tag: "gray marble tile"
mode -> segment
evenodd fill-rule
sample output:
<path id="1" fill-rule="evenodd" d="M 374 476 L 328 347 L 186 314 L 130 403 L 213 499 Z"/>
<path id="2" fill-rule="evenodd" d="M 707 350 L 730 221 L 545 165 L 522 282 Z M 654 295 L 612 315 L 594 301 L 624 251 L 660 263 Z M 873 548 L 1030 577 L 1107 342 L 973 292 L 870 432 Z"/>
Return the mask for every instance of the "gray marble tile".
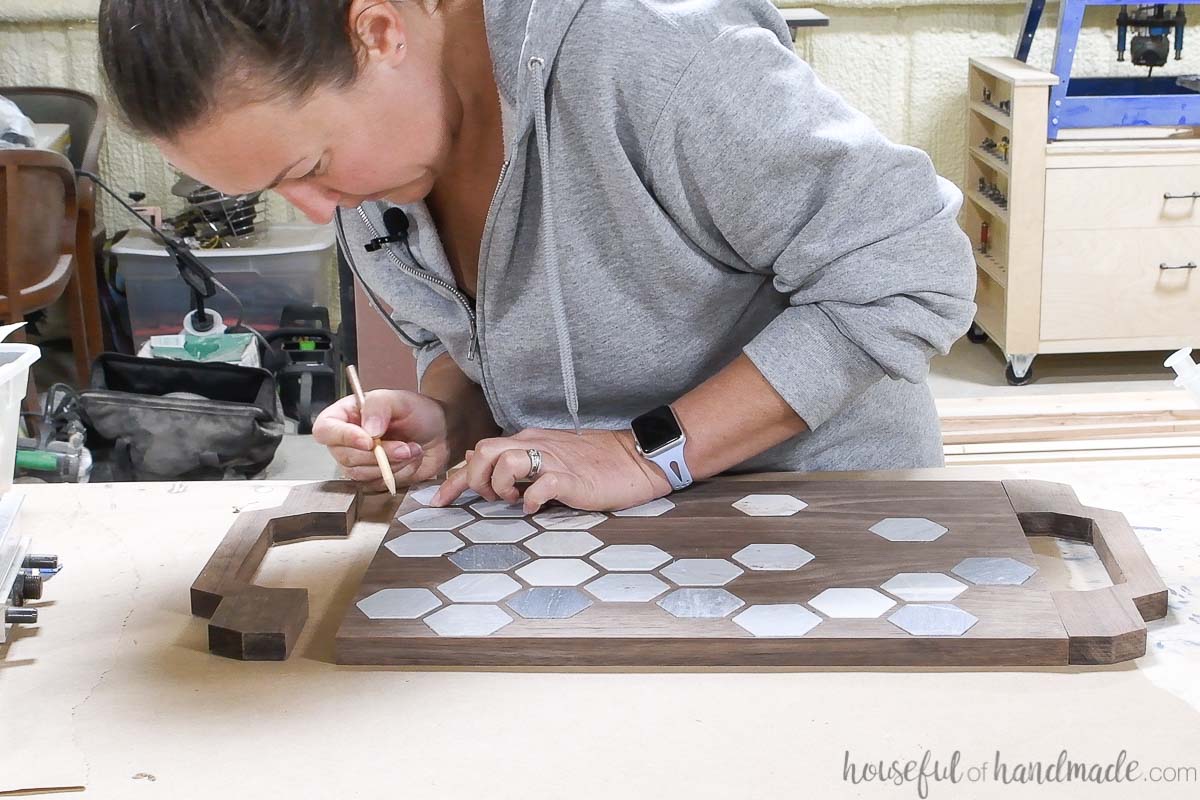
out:
<path id="1" fill-rule="evenodd" d="M 470 573 L 458 576 L 438 586 L 438 590 L 451 601 L 462 603 L 478 603 L 497 602 L 521 589 L 521 585 L 508 575 L 501 573 Z"/>
<path id="2" fill-rule="evenodd" d="M 523 509 L 523 502 L 511 503 L 500 501 L 487 501 L 474 503 L 469 507 L 478 515 L 488 518 L 521 518 L 526 516 Z"/>
<path id="3" fill-rule="evenodd" d="M 1036 569 L 1012 558 L 1004 557 L 978 557 L 961 560 L 951 571 L 955 574 L 977 585 L 1019 585 L 1024 583 L 1035 573 Z"/>
<path id="4" fill-rule="evenodd" d="M 882 538 L 895 542 L 927 542 L 936 540 L 947 532 L 946 528 L 925 518 L 887 518 L 872 526 L 869 530 Z"/>
<path id="5" fill-rule="evenodd" d="M 752 544 L 740 550 L 733 555 L 733 559 L 749 569 L 757 571 L 790 571 L 798 569 L 813 560 L 814 555 L 794 544 L 778 543 Z"/>
<path id="6" fill-rule="evenodd" d="M 792 495 L 782 494 L 751 494 L 732 504 L 734 508 L 749 516 L 791 516 L 806 508 L 808 504 Z"/>
<path id="7" fill-rule="evenodd" d="M 470 546 L 449 556 L 451 562 L 460 569 L 467 572 L 504 572 L 530 560 L 531 556 L 521 548 L 510 544 L 483 544 Z"/>
<path id="8" fill-rule="evenodd" d="M 502 609 L 494 605 L 450 605 L 425 618 L 424 622 L 439 636 L 454 637 L 471 637 L 486 636 L 496 632 L 512 622 L 513 618 Z"/>
<path id="9" fill-rule="evenodd" d="M 939 573 L 900 573 L 882 584 L 881 588 L 900 599 L 911 602 L 942 602 L 951 601 L 967 589 L 966 585 L 946 575 Z"/>
<path id="10" fill-rule="evenodd" d="M 543 511 L 532 517 L 535 523 L 548 530 L 587 530 L 604 522 L 606 517 L 603 513 L 581 511 L 569 508 L 554 508 L 547 511 Z"/>
<path id="11" fill-rule="evenodd" d="M 809 605 L 831 618 L 877 618 L 895 605 L 895 601 L 879 592 L 868 588 L 828 588 L 809 601 Z"/>
<path id="12" fill-rule="evenodd" d="M 537 530 L 527 522 L 521 519 L 486 519 L 470 524 L 459 532 L 474 543 L 516 543 L 534 534 Z"/>
<path id="13" fill-rule="evenodd" d="M 670 500 L 665 498 L 660 498 L 644 504 L 624 510 L 614 512 L 614 516 L 619 517 L 655 517 L 663 515 L 675 508 L 677 505 Z"/>
<path id="14" fill-rule="evenodd" d="M 722 559 L 682 559 L 674 562 L 661 570 L 662 575 L 680 586 L 723 586 L 743 574 L 743 570 L 729 561 Z"/>
<path id="15" fill-rule="evenodd" d="M 398 522 L 410 529 L 417 530 L 451 530 L 469 523 L 475 519 L 468 511 L 456 507 L 440 508 L 427 507 L 411 511 L 396 518 Z"/>
<path id="16" fill-rule="evenodd" d="M 398 557 L 406 558 L 429 557 L 439 557 L 461 549 L 465 543 L 452 533 L 445 531 L 413 531 L 401 535 L 388 542 L 385 547 Z"/>
<path id="17" fill-rule="evenodd" d="M 370 619 L 415 619 L 441 606 L 441 602 L 431 591 L 421 588 L 395 588 L 381 590 L 360 601 L 355 605 Z"/>
<path id="18" fill-rule="evenodd" d="M 599 573 L 596 569 L 582 560 L 563 558 L 544 558 L 535 560 L 517 570 L 516 574 L 524 581 L 532 586 L 577 586 Z"/>
<path id="19" fill-rule="evenodd" d="M 820 623 L 822 619 L 800 604 L 753 605 L 735 616 L 732 621 L 755 636 L 762 637 L 798 637 L 806 634 Z"/>
<path id="20" fill-rule="evenodd" d="M 669 561 L 672 556 L 654 545 L 611 545 L 593 554 L 590 559 L 605 569 L 611 571 L 650 571 Z"/>
<path id="21" fill-rule="evenodd" d="M 608 573 L 587 584 L 584 588 L 602 602 L 649 602 L 671 587 L 651 574 L 643 573 Z"/>
<path id="22" fill-rule="evenodd" d="M 956 606 L 948 604 L 904 605 L 887 619 L 910 634 L 921 636 L 960 636 L 972 627 L 978 620 L 971 614 Z"/>
<path id="23" fill-rule="evenodd" d="M 557 587 L 552 588 L 539 587 L 526 590 L 507 601 L 507 605 L 518 614 L 527 619 L 566 619 L 576 615 L 592 605 L 592 601 L 577 589 Z"/>
<path id="24" fill-rule="evenodd" d="M 575 557 L 584 556 L 594 551 L 603 545 L 602 541 L 586 531 L 549 531 L 540 534 L 529 540 L 525 545 L 538 556 L 553 557 Z"/>
<path id="25" fill-rule="evenodd" d="M 442 484 L 433 483 L 409 490 L 409 496 L 421 504 L 427 507 Z M 451 505 L 459 506 L 467 504 L 481 499 L 479 494 L 472 490 L 468 489 L 457 498 Z"/>
<path id="26" fill-rule="evenodd" d="M 718 618 L 725 617 L 743 605 L 744 601 L 724 589 L 714 588 L 685 588 L 676 590 L 658 601 L 658 605 L 674 616 L 682 618 Z"/>

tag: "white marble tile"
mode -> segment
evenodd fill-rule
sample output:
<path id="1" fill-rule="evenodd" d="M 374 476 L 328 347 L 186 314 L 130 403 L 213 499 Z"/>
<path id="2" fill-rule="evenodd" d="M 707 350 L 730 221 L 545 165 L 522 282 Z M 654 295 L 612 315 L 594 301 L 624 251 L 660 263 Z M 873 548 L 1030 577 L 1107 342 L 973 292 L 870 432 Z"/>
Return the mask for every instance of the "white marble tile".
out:
<path id="1" fill-rule="evenodd" d="M 524 581 L 532 586 L 576 586 L 598 574 L 597 570 L 582 560 L 561 558 L 546 558 L 535 560 L 517 570 L 516 574 Z"/>
<path id="2" fill-rule="evenodd" d="M 440 636 L 455 637 L 471 637 L 486 636 L 496 632 L 512 622 L 513 618 L 502 609 L 493 605 L 450 605 L 424 619 L 425 624 Z"/>
<path id="3" fill-rule="evenodd" d="M 462 529 L 459 533 L 476 543 L 516 543 L 534 534 L 536 530 L 533 526 L 521 519 L 486 519 L 471 524 Z"/>
<path id="4" fill-rule="evenodd" d="M 430 557 L 439 557 L 461 549 L 465 543 L 455 535 L 447 531 L 411 531 L 393 539 L 384 546 L 398 557 L 407 558 Z"/>
<path id="5" fill-rule="evenodd" d="M 427 507 L 442 484 L 434 483 L 411 489 L 408 495 L 417 502 Z M 480 495 L 472 490 L 468 489 L 457 498 L 451 505 L 460 506 L 473 502 L 480 499 Z"/>
<path id="6" fill-rule="evenodd" d="M 670 500 L 665 498 L 659 498 L 638 506 L 614 512 L 614 516 L 619 517 L 655 517 L 663 515 L 675 508 L 676 504 Z"/>
<path id="7" fill-rule="evenodd" d="M 453 602 L 468 603 L 483 603 L 499 601 L 521 589 L 521 585 L 508 575 L 501 573 L 470 573 L 459 575 L 438 586 L 438 591 Z"/>
<path id="8" fill-rule="evenodd" d="M 412 530 L 451 530 L 469 523 L 475 519 L 469 512 L 463 509 L 451 507 L 445 508 L 435 508 L 427 507 L 412 511 L 397 517 L 397 522 Z"/>
<path id="9" fill-rule="evenodd" d="M 782 494 L 754 494 L 747 496 L 732 504 L 734 508 L 749 516 L 791 516 L 806 508 L 808 504 L 792 495 Z"/>
<path id="10" fill-rule="evenodd" d="M 682 618 L 719 618 L 727 616 L 734 611 L 744 605 L 744 601 L 724 589 L 716 588 L 682 588 L 675 591 L 658 601 L 658 605 L 674 616 Z"/>
<path id="11" fill-rule="evenodd" d="M 978 621 L 976 617 L 957 606 L 946 604 L 904 605 L 887 619 L 910 634 L 921 636 L 961 636 Z"/>
<path id="12" fill-rule="evenodd" d="M 526 516 L 523 509 L 523 502 L 511 503 L 500 501 L 487 501 L 474 503 L 469 507 L 478 515 L 489 518 L 521 518 Z"/>
<path id="13" fill-rule="evenodd" d="M 559 587 L 535 587 L 524 591 L 507 601 L 507 605 L 514 611 L 526 619 L 565 619 L 573 617 L 592 605 L 592 601 L 578 589 Z"/>
<path id="14" fill-rule="evenodd" d="M 533 518 L 535 523 L 548 530 L 587 530 L 604 522 L 606 518 L 604 514 L 596 512 L 588 512 L 567 508 L 555 508 L 536 514 Z"/>
<path id="15" fill-rule="evenodd" d="M 590 556 L 591 560 L 607 570 L 614 571 L 650 571 L 664 564 L 672 558 L 669 554 L 654 545 L 611 545 Z"/>
<path id="16" fill-rule="evenodd" d="M 879 592 L 868 588 L 828 588 L 812 599 L 809 604 L 827 617 L 836 618 L 877 618 L 895 605 L 895 601 Z"/>
<path id="17" fill-rule="evenodd" d="M 575 557 L 584 556 L 594 551 L 603 545 L 602 541 L 586 531 L 549 531 L 540 534 L 526 542 L 526 546 L 537 555 L 547 557 Z"/>
<path id="18" fill-rule="evenodd" d="M 783 543 L 750 544 L 733 555 L 733 559 L 749 569 L 759 571 L 790 571 L 798 569 L 813 560 L 814 555 L 796 545 Z"/>
<path id="19" fill-rule="evenodd" d="M 822 619 L 800 604 L 754 605 L 734 616 L 732 621 L 757 637 L 798 637 L 806 634 L 820 623 Z"/>
<path id="20" fill-rule="evenodd" d="M 723 586 L 743 574 L 743 570 L 729 561 L 722 559 L 682 559 L 674 562 L 661 570 L 663 576 L 680 586 Z"/>
<path id="21" fill-rule="evenodd" d="M 584 588 L 602 602 L 649 602 L 670 588 L 667 584 L 649 573 L 608 573 L 587 584 Z"/>
<path id="22" fill-rule="evenodd" d="M 951 571 L 955 574 L 977 585 L 1019 585 L 1024 583 L 1036 572 L 1035 568 L 1009 557 L 977 557 L 961 560 Z"/>
<path id="23" fill-rule="evenodd" d="M 881 588 L 902 600 L 913 602 L 945 602 L 953 600 L 967 588 L 965 584 L 941 573 L 900 573 L 882 584 Z"/>
<path id="24" fill-rule="evenodd" d="M 924 518 L 887 518 L 872 526 L 869 530 L 882 538 L 895 542 L 927 542 L 936 540 L 946 533 L 947 529 L 943 526 Z"/>
<path id="25" fill-rule="evenodd" d="M 395 588 L 381 590 L 360 601 L 355 605 L 370 619 L 415 619 L 441 606 L 441 602 L 431 591 L 421 588 Z"/>

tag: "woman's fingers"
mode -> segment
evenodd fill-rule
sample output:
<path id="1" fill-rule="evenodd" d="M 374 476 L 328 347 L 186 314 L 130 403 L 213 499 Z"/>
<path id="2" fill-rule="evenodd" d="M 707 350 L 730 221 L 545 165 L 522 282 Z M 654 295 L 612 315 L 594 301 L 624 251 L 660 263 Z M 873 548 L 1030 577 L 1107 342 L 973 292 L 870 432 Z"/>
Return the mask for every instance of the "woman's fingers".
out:
<path id="1" fill-rule="evenodd" d="M 340 400 L 326 409 L 313 424 L 313 437 L 318 443 L 328 447 L 343 447 L 369 451 L 372 446 L 372 440 L 358 423 L 360 419 L 355 398 L 347 397 Z"/>
<path id="2" fill-rule="evenodd" d="M 377 464 L 373 449 L 364 450 L 344 447 L 330 447 L 330 452 L 337 463 L 344 467 L 353 467 L 368 466 Z M 417 443 L 391 442 L 382 442 L 385 454 L 393 465 L 398 465 L 420 457 L 424 453 Z"/>
<path id="3" fill-rule="evenodd" d="M 431 500 L 430 505 L 436 507 L 443 507 L 448 505 L 469 488 L 467 471 L 464 467 L 449 475 Z"/>
<path id="4" fill-rule="evenodd" d="M 524 492 L 523 509 L 526 514 L 534 514 L 553 499 L 565 505 L 573 507 L 581 500 L 579 479 L 569 472 L 543 472 Z"/>
<path id="5" fill-rule="evenodd" d="M 532 462 L 527 449 L 509 449 L 502 452 L 495 461 L 490 478 L 490 485 L 496 495 L 511 503 L 517 502 L 522 495 L 516 486 L 517 480 L 524 480 L 530 473 Z"/>

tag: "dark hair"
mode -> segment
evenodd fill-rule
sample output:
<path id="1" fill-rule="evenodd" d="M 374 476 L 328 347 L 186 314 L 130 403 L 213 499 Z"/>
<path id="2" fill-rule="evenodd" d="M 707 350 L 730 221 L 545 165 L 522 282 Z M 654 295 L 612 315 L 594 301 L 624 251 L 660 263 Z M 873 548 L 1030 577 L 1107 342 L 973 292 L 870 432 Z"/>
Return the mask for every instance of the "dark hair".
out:
<path id="1" fill-rule="evenodd" d="M 358 72 L 358 54 L 349 29 L 348 15 L 352 0 L 101 0 L 98 23 L 101 58 L 110 95 L 129 125 L 142 134 L 168 139 L 202 120 L 214 107 L 220 93 L 241 90 L 260 100 L 283 96 L 299 99 L 324 86 L 344 87 L 352 83 Z"/>

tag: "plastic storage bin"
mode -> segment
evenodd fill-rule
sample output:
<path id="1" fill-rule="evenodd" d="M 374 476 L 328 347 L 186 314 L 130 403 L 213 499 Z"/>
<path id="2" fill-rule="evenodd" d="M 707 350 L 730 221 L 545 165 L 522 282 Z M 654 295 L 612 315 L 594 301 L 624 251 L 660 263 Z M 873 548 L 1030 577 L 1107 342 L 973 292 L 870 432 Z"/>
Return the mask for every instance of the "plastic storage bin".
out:
<path id="1" fill-rule="evenodd" d="M 9 343 L 2 343 L 0 347 L 0 494 L 7 493 L 13 482 L 21 405 L 26 395 L 29 369 L 40 357 L 40 349 L 33 345 Z"/>
<path id="2" fill-rule="evenodd" d="M 322 267 L 331 262 L 335 238 L 332 227 L 295 224 L 269 225 L 252 246 L 194 251 L 195 255 L 240 299 L 244 307 L 243 322 L 261 331 L 277 329 L 282 308 L 290 304 L 314 304 L 318 297 Z M 132 333 L 137 347 L 153 336 L 179 333 L 191 305 L 190 291 L 179 276 L 174 260 L 149 232 L 134 230 L 113 248 L 127 297 Z M 207 304 L 222 314 L 227 325 L 233 325 L 238 319 L 238 304 L 219 288 L 216 295 Z"/>

